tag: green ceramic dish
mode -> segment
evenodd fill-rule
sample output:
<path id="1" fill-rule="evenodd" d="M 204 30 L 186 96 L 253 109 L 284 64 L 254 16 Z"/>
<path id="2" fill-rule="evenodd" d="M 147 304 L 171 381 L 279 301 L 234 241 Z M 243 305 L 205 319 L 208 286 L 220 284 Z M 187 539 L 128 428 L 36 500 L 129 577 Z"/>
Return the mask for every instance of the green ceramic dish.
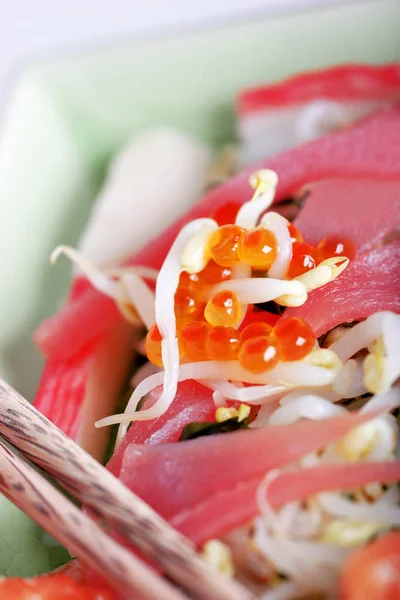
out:
<path id="1" fill-rule="evenodd" d="M 2 292 L 0 296 L 0 373 L 28 397 L 32 397 L 42 362 L 30 341 L 30 334 L 40 319 L 54 311 L 66 292 L 68 285 L 68 266 L 64 260 L 52 271 L 47 260 L 51 251 L 59 243 L 75 243 L 100 184 L 108 159 L 131 136 L 151 126 L 165 124 L 177 127 L 215 146 L 234 137 L 233 101 L 237 91 L 244 86 L 278 79 L 301 70 L 354 61 L 377 63 L 400 60 L 400 5 L 397 0 L 376 0 L 287 16 L 249 21 L 243 24 L 154 39 L 144 39 L 123 43 L 96 51 L 56 59 L 29 69 L 20 77 L 4 119 L 0 144 L 0 200 L 2 209 L 0 244 Z M 30 575 L 48 570 L 66 558 L 64 551 L 44 538 L 41 530 L 7 502 L 0 498 L 0 575 Z"/>

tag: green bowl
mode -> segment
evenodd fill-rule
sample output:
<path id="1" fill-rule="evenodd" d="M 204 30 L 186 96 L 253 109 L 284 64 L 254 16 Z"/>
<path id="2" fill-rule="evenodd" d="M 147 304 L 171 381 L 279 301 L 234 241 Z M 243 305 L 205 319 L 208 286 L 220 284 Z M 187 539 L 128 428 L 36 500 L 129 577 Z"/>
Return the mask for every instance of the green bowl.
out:
<path id="1" fill-rule="evenodd" d="M 233 104 L 236 93 L 245 86 L 275 80 L 299 71 L 345 62 L 381 63 L 400 60 L 400 3 L 396 0 L 376 0 L 271 18 L 262 18 L 235 25 L 123 42 L 96 50 L 58 58 L 29 68 L 19 78 L 5 115 L 0 142 L 0 199 L 2 211 L 0 244 L 2 292 L 0 296 L 0 373 L 29 398 L 33 396 L 42 362 L 30 339 L 32 331 L 42 318 L 54 312 L 68 289 L 69 271 L 65 260 L 51 270 L 48 260 L 51 250 L 60 243 L 75 244 L 100 185 L 107 162 L 128 138 L 155 125 L 170 125 L 215 146 L 235 138 Z M 0 575 L 31 575 L 51 568 L 64 559 L 64 551 L 45 539 L 41 530 L 4 499 L 0 499 Z"/>

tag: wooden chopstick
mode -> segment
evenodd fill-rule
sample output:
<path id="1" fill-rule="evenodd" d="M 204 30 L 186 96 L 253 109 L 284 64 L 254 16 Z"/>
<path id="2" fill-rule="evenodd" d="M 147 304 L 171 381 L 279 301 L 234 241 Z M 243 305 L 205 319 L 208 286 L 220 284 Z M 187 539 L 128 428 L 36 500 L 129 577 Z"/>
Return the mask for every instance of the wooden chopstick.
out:
<path id="1" fill-rule="evenodd" d="M 144 600 L 183 600 L 187 597 L 132 554 L 114 541 L 90 518 L 82 512 L 45 479 L 40 473 L 36 471 L 0 439 L 0 491 L 59 541 L 91 567 L 109 579 L 112 584 L 127 598 L 140 598 Z"/>
<path id="2" fill-rule="evenodd" d="M 84 504 L 88 505 L 117 529 L 129 541 L 140 549 L 142 553 L 161 566 L 164 571 L 173 580 L 199 600 L 253 600 L 254 596 L 236 582 L 217 572 L 197 554 L 190 542 L 165 522 L 162 518 L 99 463 L 78 446 L 7 384 L 0 379 L 0 434 L 34 463 L 40 466 Z"/>

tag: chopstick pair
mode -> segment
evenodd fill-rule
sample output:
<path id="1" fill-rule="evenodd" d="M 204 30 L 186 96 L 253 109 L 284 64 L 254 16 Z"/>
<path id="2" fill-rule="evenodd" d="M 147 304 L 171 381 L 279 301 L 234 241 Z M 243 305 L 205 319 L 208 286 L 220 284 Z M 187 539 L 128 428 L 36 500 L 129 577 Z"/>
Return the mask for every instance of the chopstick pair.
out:
<path id="1" fill-rule="evenodd" d="M 107 573 L 109 580 L 118 591 L 128 598 L 139 598 L 155 600 L 162 598 L 169 600 L 183 600 L 186 596 L 160 577 L 131 553 L 119 545 L 112 539 L 86 515 L 75 506 L 43 477 L 8 447 L 0 441 L 0 491 L 72 552 L 81 558 L 92 568 Z"/>
<path id="2" fill-rule="evenodd" d="M 41 468 L 76 498 L 94 510 L 102 519 L 162 569 L 169 578 L 178 585 L 178 589 L 110 537 L 95 523 L 75 506 L 14 451 L 0 441 L 0 491 L 81 559 L 107 578 L 127 598 L 145 600 L 182 600 L 187 597 L 201 600 L 252 600 L 254 596 L 236 582 L 217 572 L 200 557 L 190 542 L 175 530 L 99 463 L 78 446 L 9 386 L 0 379 L 0 434 L 25 457 Z"/>

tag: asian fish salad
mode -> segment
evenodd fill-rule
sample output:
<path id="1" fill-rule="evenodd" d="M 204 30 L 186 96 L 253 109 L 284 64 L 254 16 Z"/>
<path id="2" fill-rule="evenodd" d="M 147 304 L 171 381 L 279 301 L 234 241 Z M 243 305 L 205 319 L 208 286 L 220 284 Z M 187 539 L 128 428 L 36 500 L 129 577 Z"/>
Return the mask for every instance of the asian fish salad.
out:
<path id="1" fill-rule="evenodd" d="M 81 249 L 59 246 L 51 257 L 54 263 L 63 253 L 77 268 L 68 300 L 60 311 L 40 325 L 33 338 L 47 360 L 34 403 L 40 411 L 99 460 L 107 460 L 107 468 L 189 540 L 215 569 L 239 581 L 261 600 L 328 598 L 394 600 L 400 597 L 400 463 L 396 456 L 399 445 L 400 368 L 400 145 L 400 70 L 398 66 L 378 67 L 349 66 L 298 76 L 281 84 L 243 91 L 238 100 L 240 148 L 219 160 L 225 173 L 214 177 L 211 189 L 184 210 L 180 203 L 173 218 L 168 213 L 169 197 L 174 198 L 173 164 L 161 171 L 145 233 L 144 214 L 138 216 L 140 242 L 135 246 L 135 229 L 127 226 L 126 201 L 119 203 L 120 218 L 115 221 L 105 204 L 94 215 L 103 228 L 100 236 L 87 235 Z M 77 598 L 121 598 L 83 564 L 38 580 L 38 598 L 56 598 L 43 590 L 64 577 Z M 202 177 L 196 172 L 185 146 L 187 190 L 192 202 L 200 190 Z M 0 585 L 1 598 L 24 598 L 25 581 L 4 580 Z M 207 149 L 192 149 L 205 171 L 211 160 Z M 115 195 L 130 194 L 114 168 Z M 135 193 L 154 185 L 141 166 L 142 184 Z M 12 595 L 13 584 L 22 594 Z"/>

